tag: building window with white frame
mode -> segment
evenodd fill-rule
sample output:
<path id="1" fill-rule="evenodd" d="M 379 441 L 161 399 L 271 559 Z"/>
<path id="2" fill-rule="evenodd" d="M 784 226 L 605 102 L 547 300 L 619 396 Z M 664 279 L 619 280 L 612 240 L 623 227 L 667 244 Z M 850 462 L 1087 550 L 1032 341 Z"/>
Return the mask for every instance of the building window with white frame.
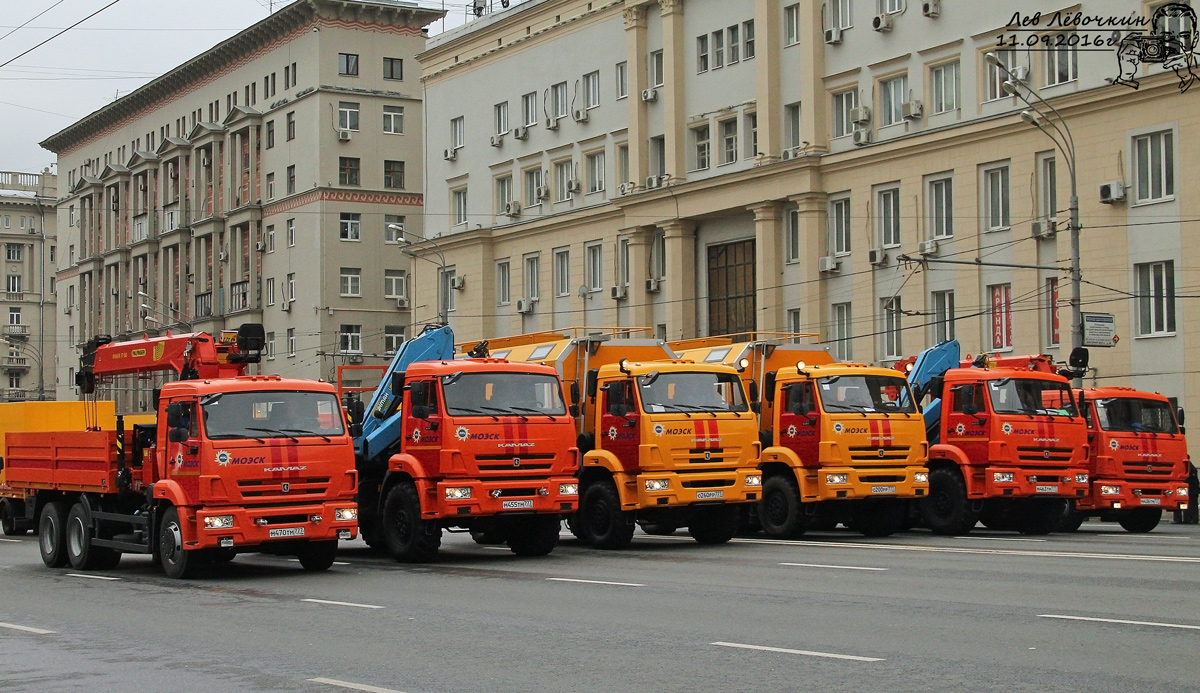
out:
<path id="1" fill-rule="evenodd" d="M 532 300 L 536 300 L 540 298 L 540 259 L 538 255 L 524 257 L 524 276 L 526 297 Z"/>
<path id="2" fill-rule="evenodd" d="M 616 146 L 616 180 L 629 182 L 629 149 L 628 144 L 621 144 Z"/>
<path id="3" fill-rule="evenodd" d="M 537 92 L 531 92 L 522 96 L 522 109 L 523 125 L 527 127 L 536 125 L 538 121 L 537 104 Z"/>
<path id="4" fill-rule="evenodd" d="M 851 112 L 857 107 L 857 93 L 855 89 L 851 89 L 832 94 L 833 110 L 833 134 L 834 138 L 853 134 L 854 124 Z"/>
<path id="5" fill-rule="evenodd" d="M 1009 169 L 1007 165 L 995 168 L 989 169 L 984 172 L 984 202 L 986 231 L 992 231 L 1010 228 Z"/>
<path id="6" fill-rule="evenodd" d="M 345 241 L 357 241 L 361 240 L 361 213 L 340 213 L 339 230 L 339 239 Z"/>
<path id="7" fill-rule="evenodd" d="M 791 342 L 795 344 L 801 343 L 802 337 L 798 336 L 802 333 L 801 326 L 801 313 L 800 309 L 788 309 L 786 316 L 787 326 L 788 332 L 792 335 Z"/>
<path id="8" fill-rule="evenodd" d="M 287 348 L 289 357 L 295 357 L 297 354 L 297 348 L 295 332 L 295 328 L 287 328 L 286 333 Z"/>
<path id="9" fill-rule="evenodd" d="M 588 179 L 588 193 L 602 192 L 605 188 L 605 155 L 604 151 L 599 151 L 586 155 L 585 160 Z"/>
<path id="10" fill-rule="evenodd" d="M 339 351 L 343 353 L 362 353 L 362 326 L 355 324 L 341 324 L 339 330 Z"/>
<path id="11" fill-rule="evenodd" d="M 800 29 L 800 8 L 799 4 L 793 4 L 784 8 L 784 17 L 785 47 L 795 45 L 799 43 Z"/>
<path id="12" fill-rule="evenodd" d="M 710 67 L 709 38 L 707 34 L 705 34 L 697 37 L 697 72 L 702 73 L 707 72 Z"/>
<path id="13" fill-rule="evenodd" d="M 266 333 L 266 341 L 265 358 L 268 360 L 274 360 L 276 356 L 275 339 L 275 333 L 274 331 Z"/>
<path id="14" fill-rule="evenodd" d="M 784 106 L 785 115 L 784 125 L 787 129 L 787 147 L 792 148 L 797 148 L 801 146 L 801 103 L 795 103 Z"/>
<path id="15" fill-rule="evenodd" d="M 266 196 L 267 200 L 273 200 L 275 196 L 275 173 L 268 173 L 266 176 Z"/>
<path id="16" fill-rule="evenodd" d="M 1049 42 L 1045 51 L 1045 65 L 1046 69 L 1045 80 L 1046 86 L 1054 86 L 1073 81 L 1077 78 L 1077 54 L 1076 45 L 1071 40 L 1078 41 L 1078 36 L 1073 33 L 1060 33 L 1047 36 Z"/>
<path id="17" fill-rule="evenodd" d="M 851 252 L 850 197 L 830 200 L 829 220 L 830 234 L 832 238 L 831 248 L 835 256 L 842 256 L 847 255 Z"/>
<path id="18" fill-rule="evenodd" d="M 600 71 L 594 71 L 583 76 L 583 89 L 585 100 L 585 108 L 590 109 L 600 106 Z"/>
<path id="19" fill-rule="evenodd" d="M 384 271 L 384 298 L 393 299 L 403 298 L 407 296 L 407 271 L 402 269 L 392 270 L 389 269 Z"/>
<path id="20" fill-rule="evenodd" d="M 586 285 L 590 291 L 601 291 L 603 288 L 603 262 L 602 258 L 603 248 L 600 243 L 589 244 L 585 247 L 586 265 Z"/>
<path id="21" fill-rule="evenodd" d="M 274 225 L 267 225 L 265 231 L 265 244 L 267 253 L 271 253 L 275 252 L 275 229 Z"/>
<path id="22" fill-rule="evenodd" d="M 951 178 L 942 178 L 929 181 L 928 186 L 929 222 L 932 239 L 943 239 L 952 237 L 954 232 L 953 225 L 953 186 Z"/>
<path id="23" fill-rule="evenodd" d="M 384 160 L 383 183 L 383 187 L 390 189 L 404 189 L 405 167 L 405 163 L 402 161 Z"/>
<path id="24" fill-rule="evenodd" d="M 1174 197 L 1174 165 L 1173 132 L 1168 130 L 1135 137 L 1133 141 L 1134 159 L 1134 195 L 1136 203 L 1160 201 Z"/>
<path id="25" fill-rule="evenodd" d="M 652 235 L 651 248 L 651 277 L 661 280 L 667 276 L 667 266 L 666 239 L 664 231 L 657 231 Z"/>
<path id="26" fill-rule="evenodd" d="M 722 149 L 721 152 L 721 165 L 737 162 L 738 157 L 738 124 L 736 119 L 729 119 L 719 122 Z"/>
<path id="27" fill-rule="evenodd" d="M 399 243 L 403 237 L 406 221 L 406 216 L 402 215 L 389 215 L 384 215 L 384 239 L 386 243 Z"/>
<path id="28" fill-rule="evenodd" d="M 960 99 L 960 64 L 957 60 L 930 68 L 932 108 L 933 115 L 953 111 L 959 107 Z"/>
<path id="29" fill-rule="evenodd" d="M 840 361 L 850 361 L 853 357 L 853 332 L 851 302 L 832 304 L 833 322 L 834 357 Z"/>
<path id="30" fill-rule="evenodd" d="M 845 30 L 853 27 L 853 22 L 851 0 L 830 0 L 828 5 L 829 9 L 832 14 L 830 18 L 830 26 L 836 28 Z"/>
<path id="31" fill-rule="evenodd" d="M 267 278 L 265 283 L 266 303 L 268 306 L 275 305 L 276 301 L 276 297 L 275 278 Z"/>
<path id="32" fill-rule="evenodd" d="M 465 225 L 468 219 L 467 198 L 467 188 L 461 188 L 452 191 L 452 216 L 453 225 Z"/>
<path id="33" fill-rule="evenodd" d="M 338 107 L 338 118 L 339 128 L 342 130 L 359 131 L 359 121 L 360 107 L 359 103 L 341 101 Z"/>
<path id="34" fill-rule="evenodd" d="M 628 66 L 626 62 L 616 63 L 615 71 L 616 99 L 619 100 L 628 97 Z"/>
<path id="35" fill-rule="evenodd" d="M 457 149 L 462 148 L 465 144 L 465 117 L 460 116 L 450 120 L 450 131 L 451 149 Z"/>
<path id="36" fill-rule="evenodd" d="M 288 302 L 296 300 L 297 294 L 297 289 L 295 277 L 295 273 L 289 273 L 286 275 L 287 293 L 287 298 Z"/>
<path id="37" fill-rule="evenodd" d="M 789 209 L 786 214 L 785 239 L 785 258 L 787 262 L 795 262 L 799 260 L 800 254 L 800 215 L 798 209 Z"/>
<path id="38" fill-rule="evenodd" d="M 617 282 L 618 286 L 628 287 L 630 284 L 630 242 L 628 238 L 619 238 L 617 246 L 617 259 L 618 263 L 617 272 L 618 273 Z"/>
<path id="39" fill-rule="evenodd" d="M 756 56 L 755 33 L 755 24 L 754 20 L 748 20 L 743 22 L 742 26 L 743 40 L 743 59 L 748 60 L 752 59 Z"/>
<path id="40" fill-rule="evenodd" d="M 664 86 L 665 71 L 664 64 L 664 55 L 662 50 L 651 52 L 648 64 L 648 68 L 649 72 L 648 76 L 650 85 L 655 88 Z"/>
<path id="41" fill-rule="evenodd" d="M 1134 265 L 1137 285 L 1138 336 L 1161 336 L 1174 334 L 1176 330 L 1174 261 L 1162 261 Z"/>
<path id="42" fill-rule="evenodd" d="M 340 270 L 340 295 L 344 297 L 361 297 L 361 268 L 354 268 L 342 267 Z"/>
<path id="43" fill-rule="evenodd" d="M 440 281 L 440 291 L 439 302 L 447 313 L 456 311 L 457 292 L 454 288 L 456 276 L 456 268 L 452 266 L 443 269 L 439 271 Z"/>
<path id="44" fill-rule="evenodd" d="M 878 200 L 879 214 L 878 218 L 881 243 L 884 248 L 897 247 L 901 244 L 900 201 L 900 192 L 898 188 L 892 188 L 879 191 Z"/>
<path id="45" fill-rule="evenodd" d="M 887 359 L 899 358 L 903 357 L 902 336 L 902 310 L 900 296 L 882 300 L 884 343 L 884 352 L 883 357 Z"/>
<path id="46" fill-rule="evenodd" d="M 691 133 L 693 141 L 695 158 L 694 167 L 695 170 L 705 170 L 709 168 L 710 164 L 710 126 L 706 124 L 691 128 Z"/>
<path id="47" fill-rule="evenodd" d="M 561 82 L 554 85 L 551 89 L 552 111 L 554 119 L 560 119 L 566 117 L 569 112 L 569 106 L 568 87 L 566 82 Z"/>
<path id="48" fill-rule="evenodd" d="M 759 153 L 758 142 L 758 117 L 756 112 L 752 112 L 745 115 L 745 130 L 747 134 L 746 140 L 748 145 L 747 149 L 746 158 L 753 158 L 757 157 Z"/>
<path id="49" fill-rule="evenodd" d="M 955 324 L 954 291 L 936 291 L 931 294 L 933 318 L 934 344 L 938 344 L 955 339 Z"/>
<path id="50" fill-rule="evenodd" d="M 740 61 L 740 43 L 739 26 L 736 24 L 727 28 L 726 32 L 728 39 L 728 64 L 732 65 Z"/>
<path id="51" fill-rule="evenodd" d="M 496 295 L 497 305 L 509 305 L 511 301 L 511 283 L 510 261 L 507 259 L 496 263 Z"/>
<path id="52" fill-rule="evenodd" d="M 1014 69 L 1016 65 L 1016 52 L 1012 50 L 993 50 L 999 65 L 994 65 L 989 62 L 985 63 L 986 68 L 985 89 L 985 101 L 997 100 L 1007 96 L 1002 84 L 1009 79 L 1008 72 Z"/>
<path id="53" fill-rule="evenodd" d="M 400 348 L 405 340 L 406 330 L 405 326 L 393 326 L 389 325 L 384 327 L 384 338 L 385 354 L 390 355 L 394 355 Z"/>
<path id="54" fill-rule="evenodd" d="M 545 185 L 542 168 L 538 167 L 536 168 L 528 169 L 524 171 L 524 192 L 525 206 L 530 207 L 537 206 L 540 202 L 539 191 Z"/>
<path id="55" fill-rule="evenodd" d="M 904 12 L 906 0 L 881 0 L 880 9 L 887 14 L 892 14 Z"/>
<path id="56" fill-rule="evenodd" d="M 554 271 L 555 295 L 561 297 L 566 297 L 571 295 L 569 253 L 569 249 L 561 249 L 554 252 Z"/>
<path id="57" fill-rule="evenodd" d="M 508 101 L 494 105 L 494 127 L 496 135 L 502 135 L 509 132 L 509 124 Z"/>
<path id="58" fill-rule="evenodd" d="M 1011 348 L 1013 344 L 1012 337 L 1012 321 L 1011 284 L 988 285 L 988 295 L 990 299 L 990 323 L 991 348 L 996 350 Z"/>
<path id="59" fill-rule="evenodd" d="M 880 82 L 880 102 L 879 106 L 881 127 L 903 122 L 903 106 L 908 97 L 908 84 L 906 75 L 896 77 Z"/>
<path id="60" fill-rule="evenodd" d="M 1057 188 L 1056 161 L 1054 155 L 1047 155 L 1040 158 L 1038 170 L 1038 181 L 1039 189 L 1038 200 L 1042 219 L 1048 219 L 1057 217 Z"/>
<path id="61" fill-rule="evenodd" d="M 19 243 L 7 243 L 5 247 L 6 260 L 12 262 L 21 262 L 23 259 L 23 245 Z"/>
<path id="62" fill-rule="evenodd" d="M 572 194 L 572 189 L 574 182 L 574 167 L 573 160 L 566 160 L 555 162 L 554 167 L 556 187 L 556 202 L 570 201 Z"/>
<path id="63" fill-rule="evenodd" d="M 712 33 L 712 68 L 717 69 L 721 68 L 725 65 L 724 46 L 724 30 L 719 30 Z"/>
<path id="64" fill-rule="evenodd" d="M 501 215 L 508 213 L 509 207 L 513 200 L 513 181 L 511 175 L 507 175 L 496 178 L 496 214 Z"/>
<path id="65" fill-rule="evenodd" d="M 290 195 L 296 192 L 296 165 L 289 165 L 286 169 L 286 193 Z"/>

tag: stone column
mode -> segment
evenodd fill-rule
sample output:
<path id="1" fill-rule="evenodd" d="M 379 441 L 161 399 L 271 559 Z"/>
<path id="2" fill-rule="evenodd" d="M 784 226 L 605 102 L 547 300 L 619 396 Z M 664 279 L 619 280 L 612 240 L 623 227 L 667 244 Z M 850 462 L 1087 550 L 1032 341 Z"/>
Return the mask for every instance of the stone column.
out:
<path id="1" fill-rule="evenodd" d="M 781 29 L 778 22 L 781 13 L 779 0 L 755 0 L 754 9 L 756 35 L 755 39 L 756 53 L 755 68 L 759 156 L 758 163 L 763 164 L 779 160 L 783 144 L 782 112 L 779 69 L 781 44 Z"/>
<path id="2" fill-rule="evenodd" d="M 803 329 L 807 331 L 815 331 L 808 326 L 821 325 L 830 321 L 826 301 L 825 281 L 818 269 L 819 258 L 825 253 L 827 246 L 828 228 L 827 223 L 828 205 L 827 196 L 822 190 L 791 196 L 788 201 L 798 206 L 798 228 L 800 248 L 800 277 L 801 287 L 799 304 Z M 833 332 L 831 328 L 821 335 L 821 339 Z"/>
<path id="3" fill-rule="evenodd" d="M 646 20 L 647 7 L 637 0 L 626 0 L 626 6 L 623 11 L 626 35 L 627 77 L 629 94 L 627 98 L 628 120 L 629 176 L 636 186 L 641 187 L 649 174 L 649 159 L 646 106 L 641 100 L 641 92 L 648 87 Z"/>
<path id="4" fill-rule="evenodd" d="M 802 35 L 800 41 L 801 61 L 805 67 L 799 76 L 803 102 L 801 106 L 801 139 L 810 143 L 807 150 L 810 154 L 827 152 L 828 134 L 828 106 L 823 79 L 825 51 L 822 16 L 823 4 L 820 0 L 802 0 L 799 7 L 801 32 L 807 29 L 807 37 Z M 780 108 L 776 107 L 774 112 L 779 112 Z"/>
<path id="5" fill-rule="evenodd" d="M 665 234 L 666 253 L 669 270 L 664 289 L 667 306 L 667 336 L 668 340 L 688 339 L 696 337 L 696 315 L 698 308 L 696 301 L 696 257 L 695 236 L 696 224 L 688 220 L 673 220 L 660 225 Z"/>
<path id="6" fill-rule="evenodd" d="M 785 330 L 785 313 L 782 290 L 784 253 L 783 240 L 783 205 L 778 201 L 766 201 L 749 207 L 755 216 L 756 312 L 755 321 L 756 329 L 761 332 Z"/>
<path id="7" fill-rule="evenodd" d="M 629 265 L 630 285 L 628 291 L 628 326 L 653 328 L 652 294 L 646 293 L 646 280 L 652 276 L 652 246 L 654 227 L 642 226 L 621 231 L 621 236 L 629 240 Z M 646 334 L 639 334 L 634 336 L 647 338 L 653 336 L 653 332 Z"/>
<path id="8" fill-rule="evenodd" d="M 664 76 L 663 97 L 665 136 L 665 170 L 675 181 L 683 181 L 686 174 L 686 138 L 687 134 L 684 91 L 686 65 L 683 13 L 683 0 L 660 0 L 662 23 L 664 63 Z"/>

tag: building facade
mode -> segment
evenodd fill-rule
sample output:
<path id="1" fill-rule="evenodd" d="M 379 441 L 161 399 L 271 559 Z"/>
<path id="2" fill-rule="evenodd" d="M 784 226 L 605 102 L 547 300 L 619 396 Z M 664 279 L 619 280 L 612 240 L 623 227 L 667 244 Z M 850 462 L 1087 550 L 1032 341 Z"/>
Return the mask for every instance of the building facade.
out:
<path id="1" fill-rule="evenodd" d="M 0 314 L 5 315 L 3 377 L 0 381 L 0 401 L 55 400 L 56 290 L 56 223 L 55 219 L 56 177 L 47 170 L 40 174 L 0 171 L 0 244 L 4 250 L 4 271 L 5 293 L 0 296 Z"/>
<path id="2" fill-rule="evenodd" d="M 49 138 L 41 145 L 59 155 L 59 170 L 67 183 L 59 198 L 59 283 L 65 317 L 59 324 L 59 395 L 69 398 L 81 345 L 94 335 L 133 336 L 171 329 L 216 332 L 250 322 L 263 322 L 268 337 L 263 371 L 295 377 L 332 378 L 339 363 L 384 363 L 409 330 L 408 283 L 412 259 L 400 251 L 403 234 L 421 234 L 423 169 L 421 92 L 414 55 L 425 46 L 424 28 L 443 14 L 397 0 L 300 0 Z M 120 378 L 110 393 L 123 411 L 144 410 L 159 379 Z"/>
<path id="3" fill-rule="evenodd" d="M 1196 158 L 1192 156 L 1200 90 L 1161 62 L 1125 60 L 1124 31 L 1192 33 L 1193 19 L 1177 16 L 1152 29 L 1158 1 L 1089 0 L 1055 15 L 1035 3 L 919 2 L 915 0 L 533 0 L 433 38 L 420 59 L 425 83 L 429 162 L 426 231 L 446 265 L 441 282 L 419 282 L 414 304 L 431 307 L 441 298 L 459 337 L 465 340 L 581 325 L 644 327 L 667 339 L 756 331 L 812 334 L 841 359 L 886 364 L 954 336 L 966 352 L 1046 353 L 1065 360 L 1071 343 L 1069 198 L 1075 168 L 1082 230 L 1082 309 L 1116 326 L 1107 348 L 1092 348 L 1092 384 L 1125 384 L 1200 403 L 1196 373 L 1184 367 L 1200 344 L 1200 329 L 1183 311 L 1200 262 L 1195 238 Z M 1074 161 L 1049 138 L 1059 120 L 1028 123 L 1020 114 L 1029 107 L 1004 86 L 1011 80 L 1042 110 L 1031 89 L 1058 112 L 1073 141 Z"/>

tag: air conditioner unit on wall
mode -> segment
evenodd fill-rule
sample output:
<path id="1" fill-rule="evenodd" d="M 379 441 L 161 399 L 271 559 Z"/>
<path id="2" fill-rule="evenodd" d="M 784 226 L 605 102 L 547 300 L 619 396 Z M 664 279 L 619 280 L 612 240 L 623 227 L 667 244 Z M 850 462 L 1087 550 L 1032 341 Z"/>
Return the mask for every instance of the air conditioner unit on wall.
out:
<path id="1" fill-rule="evenodd" d="M 628 291 L 627 287 L 623 285 L 611 287 L 610 294 L 612 299 L 619 300 L 626 300 Z"/>
<path id="2" fill-rule="evenodd" d="M 940 6 L 940 0 L 927 0 L 922 3 L 922 13 L 925 17 L 932 18 L 936 18 L 940 16 L 941 7 Z"/>
<path id="3" fill-rule="evenodd" d="M 548 117 L 545 123 L 546 130 L 558 130 L 558 117 Z"/>
<path id="4" fill-rule="evenodd" d="M 645 280 L 645 289 L 647 293 L 658 293 L 661 288 L 661 279 L 655 278 L 649 278 Z"/>
<path id="5" fill-rule="evenodd" d="M 923 103 L 919 100 L 912 100 L 914 101 L 902 102 L 902 117 L 905 119 L 920 119 L 923 114 Z"/>
<path id="6" fill-rule="evenodd" d="M 927 240 L 919 242 L 918 247 L 918 254 L 923 255 L 936 255 L 938 251 L 938 240 Z"/>
<path id="7" fill-rule="evenodd" d="M 579 193 L 581 190 L 581 182 L 576 179 L 572 179 L 567 181 L 567 188 L 568 192 L 575 193 Z"/>
<path id="8" fill-rule="evenodd" d="M 855 129 L 853 132 L 853 141 L 855 145 L 863 146 L 871 143 L 871 130 L 863 128 L 861 129 Z"/>
<path id="9" fill-rule="evenodd" d="M 504 213 L 507 217 L 515 218 L 519 217 L 521 212 L 521 202 L 513 201 L 506 203 Z"/>
<path id="10" fill-rule="evenodd" d="M 519 314 L 530 314 L 533 310 L 533 303 L 528 299 L 521 298 L 516 301 L 516 312 Z"/>
<path id="11" fill-rule="evenodd" d="M 535 196 L 539 201 L 548 199 L 550 192 L 549 186 L 537 186 L 535 189 Z"/>
<path id="12" fill-rule="evenodd" d="M 457 148 L 448 148 L 444 150 L 443 158 L 447 161 L 455 161 L 457 157 Z"/>
<path id="13" fill-rule="evenodd" d="M 589 112 L 585 109 L 576 109 L 573 113 L 573 118 L 575 122 L 584 123 L 588 122 L 589 118 Z"/>
<path id="14" fill-rule="evenodd" d="M 465 276 L 454 276 L 451 281 L 451 288 L 460 291 L 465 289 Z"/>
<path id="15" fill-rule="evenodd" d="M 491 146 L 496 147 L 501 147 L 503 143 L 503 135 L 501 134 L 491 136 L 489 142 Z"/>
<path id="16" fill-rule="evenodd" d="M 839 262 L 834 256 L 823 256 L 819 258 L 818 265 L 819 272 L 826 273 L 835 273 L 839 271 Z"/>
<path id="17" fill-rule="evenodd" d="M 862 106 L 851 109 L 850 116 L 851 123 L 862 124 L 869 123 L 871 119 L 871 110 L 869 106 Z"/>
<path id="18" fill-rule="evenodd" d="M 409 307 L 409 299 L 404 297 L 400 297 L 396 299 L 396 305 L 397 309 L 402 310 L 407 310 Z"/>
<path id="19" fill-rule="evenodd" d="M 1124 200 L 1126 195 L 1123 181 L 1111 181 L 1100 186 L 1100 202 L 1106 204 L 1113 204 Z"/>
<path id="20" fill-rule="evenodd" d="M 1057 219 L 1053 218 L 1037 220 L 1032 222 L 1031 229 L 1031 236 L 1034 238 L 1052 238 L 1056 235 L 1057 227 Z"/>
<path id="21" fill-rule="evenodd" d="M 869 250 L 868 257 L 870 264 L 875 265 L 886 265 L 888 258 L 886 252 L 881 248 L 874 248 Z"/>
<path id="22" fill-rule="evenodd" d="M 654 189 L 660 187 L 660 176 L 650 176 L 646 179 L 646 183 L 645 187 L 648 189 Z"/>
<path id="23" fill-rule="evenodd" d="M 842 29 L 838 27 L 833 27 L 824 31 L 824 43 L 831 45 L 836 45 L 842 43 Z"/>
<path id="24" fill-rule="evenodd" d="M 347 142 L 351 141 L 352 137 L 352 132 L 346 129 L 342 129 L 338 131 L 338 140 L 341 142 Z"/>
<path id="25" fill-rule="evenodd" d="M 280 302 L 281 312 L 291 312 L 291 301 L 285 299 Z"/>
<path id="26" fill-rule="evenodd" d="M 893 27 L 892 15 L 885 13 L 874 16 L 872 23 L 872 29 L 878 32 L 887 32 L 891 31 Z"/>
<path id="27" fill-rule="evenodd" d="M 641 96 L 643 102 L 653 102 L 657 101 L 658 97 L 658 90 L 655 88 L 649 88 L 642 91 Z"/>
<path id="28" fill-rule="evenodd" d="M 517 126 L 513 131 L 513 135 L 514 139 L 521 140 L 525 140 L 528 136 L 528 126 Z"/>

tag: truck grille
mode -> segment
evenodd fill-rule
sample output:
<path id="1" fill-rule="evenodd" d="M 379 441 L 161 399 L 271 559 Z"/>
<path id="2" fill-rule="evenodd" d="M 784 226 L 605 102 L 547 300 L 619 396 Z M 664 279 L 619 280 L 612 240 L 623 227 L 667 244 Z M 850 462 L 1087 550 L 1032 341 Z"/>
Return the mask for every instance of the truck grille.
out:
<path id="1" fill-rule="evenodd" d="M 893 462 L 906 460 L 909 454 L 910 446 L 849 446 L 851 460 L 862 462 L 879 462 L 884 461 Z"/>
<path id="2" fill-rule="evenodd" d="M 903 482 L 906 478 L 904 474 L 896 475 L 886 475 L 880 474 L 878 475 L 863 475 L 859 477 L 859 480 L 864 483 L 892 483 Z"/>
<path id="3" fill-rule="evenodd" d="M 242 480 L 238 481 L 238 488 L 243 498 L 259 498 L 269 496 L 281 496 L 287 498 L 298 498 L 306 496 L 321 496 L 326 495 L 330 479 L 327 477 L 300 479 L 274 479 Z M 282 486 L 285 482 L 289 485 L 288 492 L 284 492 Z"/>
<path id="4" fill-rule="evenodd" d="M 533 496 L 537 494 L 537 489 L 533 488 L 507 488 L 503 489 L 500 489 L 499 497 L 516 497 Z"/>
<path id="5" fill-rule="evenodd" d="M 1157 463 L 1124 461 L 1123 464 L 1123 470 L 1127 475 L 1134 476 L 1169 476 L 1175 473 L 1175 464 L 1168 462 L 1161 462 Z"/>
<path id="6" fill-rule="evenodd" d="M 735 481 L 731 479 L 699 479 L 701 480 L 683 481 L 680 484 L 685 488 L 715 488 L 733 486 Z"/>
<path id="7" fill-rule="evenodd" d="M 1017 447 L 1018 457 L 1021 460 L 1041 462 L 1071 462 L 1072 448 Z"/>
<path id="8" fill-rule="evenodd" d="M 693 448 L 687 450 L 686 457 L 689 464 L 714 464 L 736 459 L 738 450 L 727 450 L 724 448 Z"/>

